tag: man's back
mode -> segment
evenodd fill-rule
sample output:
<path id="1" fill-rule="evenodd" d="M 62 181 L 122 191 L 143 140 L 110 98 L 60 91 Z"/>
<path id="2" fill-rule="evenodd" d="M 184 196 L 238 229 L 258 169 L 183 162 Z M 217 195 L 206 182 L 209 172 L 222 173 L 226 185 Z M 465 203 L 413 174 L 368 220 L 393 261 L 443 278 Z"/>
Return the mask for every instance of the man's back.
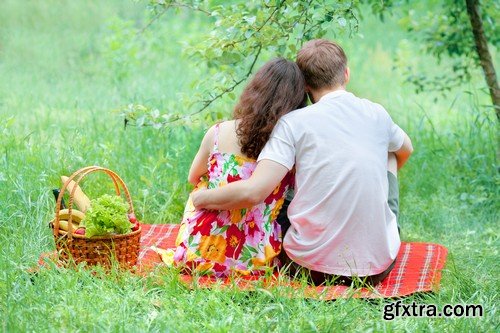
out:
<path id="1" fill-rule="evenodd" d="M 321 283 L 327 279 L 343 277 L 342 281 L 349 283 L 345 276 L 366 276 L 369 283 L 376 284 L 391 271 L 400 243 L 395 215 L 389 208 L 388 199 L 394 212 L 398 211 L 398 201 L 397 170 L 405 164 L 413 151 L 410 138 L 396 125 L 382 106 L 358 98 L 344 90 L 349 81 L 350 73 L 345 52 L 337 43 L 323 39 L 307 41 L 298 53 L 296 62 L 305 78 L 307 95 L 315 105 L 289 113 L 278 122 L 269 140 L 259 156 L 257 167 L 249 179 L 229 184 L 221 188 L 193 194 L 193 203 L 197 208 L 216 209 L 232 209 L 248 207 L 265 199 L 292 168 L 296 168 L 296 194 L 288 210 L 291 226 L 284 239 L 284 248 L 293 262 L 291 267 L 302 266 L 311 270 L 311 276 L 320 273 L 312 281 Z"/>
<path id="2" fill-rule="evenodd" d="M 395 215 L 390 211 L 387 202 L 388 183 L 387 178 L 387 152 L 397 150 L 402 145 L 404 132 L 396 126 L 382 107 L 367 100 L 361 99 L 343 90 L 337 90 L 326 95 L 317 103 L 306 108 L 292 112 L 281 119 L 258 160 L 270 159 L 290 168 L 295 164 L 296 172 L 295 197 L 287 212 L 292 225 L 284 240 L 284 247 L 291 259 L 305 267 L 330 274 L 363 276 L 376 274 L 384 271 L 396 256 L 400 243 Z"/>

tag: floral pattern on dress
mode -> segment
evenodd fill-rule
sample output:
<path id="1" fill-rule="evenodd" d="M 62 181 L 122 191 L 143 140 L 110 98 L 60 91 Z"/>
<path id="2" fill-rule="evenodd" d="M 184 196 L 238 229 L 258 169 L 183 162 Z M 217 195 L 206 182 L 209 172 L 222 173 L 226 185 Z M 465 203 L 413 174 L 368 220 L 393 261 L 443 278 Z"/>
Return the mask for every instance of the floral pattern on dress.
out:
<path id="1" fill-rule="evenodd" d="M 225 277 L 235 273 L 246 275 L 251 274 L 261 274 L 278 263 L 276 258 L 280 251 L 282 238 L 281 229 L 276 219 L 281 208 L 287 191 L 293 183 L 293 173 L 288 173 L 272 193 L 261 203 L 250 208 L 218 211 L 210 210 L 196 210 L 189 198 L 186 205 L 183 218 L 176 241 L 176 249 L 174 257 L 175 264 L 200 274 L 208 274 L 220 277 Z M 194 191 L 204 188 L 216 188 L 241 179 L 248 179 L 252 174 L 257 164 L 255 160 L 233 154 L 218 152 L 218 137 L 219 125 L 216 125 L 214 148 L 208 160 L 208 175 L 201 178 Z"/>

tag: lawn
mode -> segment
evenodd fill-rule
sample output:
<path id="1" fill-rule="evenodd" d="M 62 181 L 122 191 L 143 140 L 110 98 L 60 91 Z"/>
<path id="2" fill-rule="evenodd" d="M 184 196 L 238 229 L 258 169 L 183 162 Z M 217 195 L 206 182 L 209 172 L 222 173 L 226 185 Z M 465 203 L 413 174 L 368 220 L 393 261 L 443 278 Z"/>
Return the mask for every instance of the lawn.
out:
<path id="1" fill-rule="evenodd" d="M 275 291 L 258 290 L 254 292 L 189 290 L 178 283 L 175 272 L 162 270 L 147 278 L 117 272 L 107 275 L 80 270 L 42 270 L 35 278 L 26 271 L 35 265 L 40 253 L 54 249 L 51 232 L 47 225 L 53 214 L 54 200 L 51 190 L 60 186 L 59 175 L 68 175 L 83 166 L 98 165 L 112 169 L 124 179 L 132 195 L 138 216 L 146 223 L 178 223 L 190 188 L 187 182 L 187 171 L 205 129 L 212 124 L 200 118 L 187 125 L 173 125 L 164 129 L 125 127 L 119 110 L 130 103 L 146 104 L 165 111 L 180 94 L 192 94 L 194 81 L 204 74 L 203 67 L 182 56 L 182 45 L 209 28 L 211 23 L 185 12 L 167 15 L 138 35 L 136 29 L 147 25 L 149 16 L 144 2 L 124 1 L 27 1 L 3 0 L 0 4 L 0 327 L 4 332 L 105 331 L 135 332 L 150 331 L 210 332 L 267 331 L 294 332 L 371 331 L 380 332 L 411 331 L 492 332 L 498 330 L 497 311 L 500 268 L 498 264 L 499 224 L 498 123 L 489 107 L 481 72 L 475 72 L 471 82 L 444 95 L 427 93 L 417 95 L 396 66 L 395 58 L 429 72 L 446 70 L 446 59 L 440 64 L 419 52 L 414 40 L 400 29 L 393 17 L 383 24 L 367 12 L 358 36 L 338 38 L 348 53 L 352 74 L 351 91 L 383 104 L 395 120 L 412 138 L 416 151 L 400 175 L 402 240 L 436 242 L 448 247 L 449 253 L 440 291 L 406 298 L 404 303 L 435 304 L 441 309 L 445 304 L 481 304 L 485 310 L 481 318 L 397 318 L 392 321 L 383 321 L 382 310 L 387 301 L 370 301 L 351 299 L 324 302 L 284 297 Z M 105 178 L 95 176 L 84 183 L 86 191 L 93 195 L 110 192 Z M 230 117 L 234 101 L 225 98 L 207 111 Z"/>

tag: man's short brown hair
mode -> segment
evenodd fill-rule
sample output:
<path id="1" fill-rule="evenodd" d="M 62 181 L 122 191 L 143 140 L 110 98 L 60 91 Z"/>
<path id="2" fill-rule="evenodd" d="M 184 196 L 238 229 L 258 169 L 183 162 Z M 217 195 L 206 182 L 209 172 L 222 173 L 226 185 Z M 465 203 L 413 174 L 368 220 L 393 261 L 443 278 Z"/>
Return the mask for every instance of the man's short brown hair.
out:
<path id="1" fill-rule="evenodd" d="M 345 72 L 347 65 L 347 58 L 342 48 L 337 44 L 331 41 L 324 39 L 315 39 L 304 44 L 297 56 L 297 63 L 304 75 L 306 83 L 310 88 L 315 89 L 331 88 L 344 85 L 345 83 Z"/>

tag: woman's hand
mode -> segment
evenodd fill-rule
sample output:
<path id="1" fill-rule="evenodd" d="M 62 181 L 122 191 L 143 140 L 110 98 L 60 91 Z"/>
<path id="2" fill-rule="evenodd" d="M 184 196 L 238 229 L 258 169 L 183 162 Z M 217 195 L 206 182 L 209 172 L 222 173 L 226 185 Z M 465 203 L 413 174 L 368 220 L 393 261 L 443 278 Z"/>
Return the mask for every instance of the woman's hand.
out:
<path id="1" fill-rule="evenodd" d="M 197 210 L 205 208 L 203 206 L 203 202 L 204 198 L 207 194 L 207 189 L 205 189 L 201 188 L 201 189 L 194 191 L 190 194 L 191 200 L 194 206 Z"/>

